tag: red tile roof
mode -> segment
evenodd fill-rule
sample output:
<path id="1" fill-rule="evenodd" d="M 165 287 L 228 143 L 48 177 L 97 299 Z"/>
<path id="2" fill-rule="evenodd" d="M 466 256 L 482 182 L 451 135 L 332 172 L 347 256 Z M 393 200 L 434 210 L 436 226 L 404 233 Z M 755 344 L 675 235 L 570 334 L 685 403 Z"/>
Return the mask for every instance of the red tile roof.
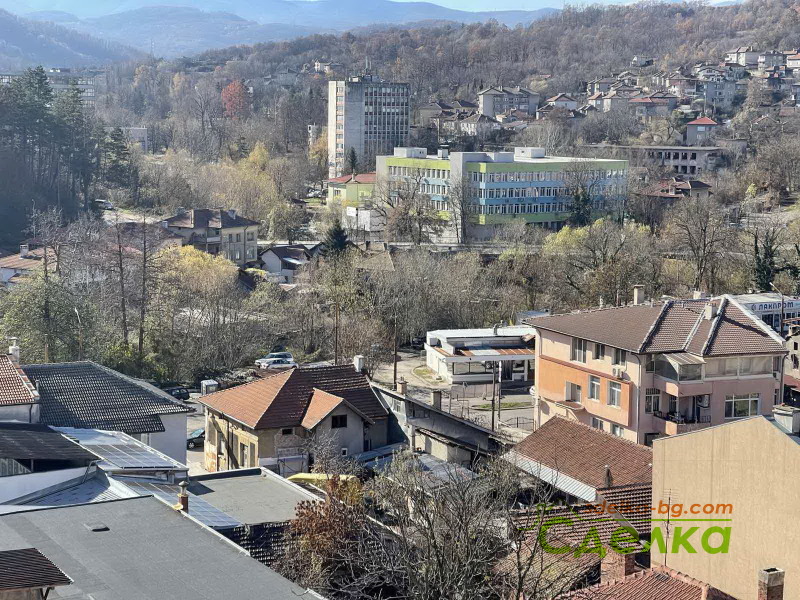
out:
<path id="1" fill-rule="evenodd" d="M 40 397 L 28 378 L 25 374 L 12 360 L 10 356 L 6 355 L 0 355 L 0 406 L 4 406 L 36 403 Z"/>
<path id="2" fill-rule="evenodd" d="M 777 335 L 759 319 L 744 309 L 730 297 L 726 296 L 720 299 L 681 300 L 589 310 L 559 315 L 552 315 L 525 319 L 527 324 L 540 329 L 580 338 L 637 353 L 689 352 L 702 356 L 744 355 L 786 352 Z M 718 314 L 711 321 L 704 316 L 708 305 L 714 306 Z"/>
<path id="3" fill-rule="evenodd" d="M 555 416 L 515 446 L 512 451 L 520 456 L 537 462 L 596 489 L 607 487 L 606 476 L 606 465 L 610 468 L 612 487 L 652 482 L 652 449 L 593 428 L 578 422 Z"/>
<path id="4" fill-rule="evenodd" d="M 718 123 L 712 119 L 707 117 L 703 117 L 694 120 L 687 123 L 687 125 L 718 125 Z"/>
<path id="5" fill-rule="evenodd" d="M 302 425 L 308 412 L 315 389 L 343 399 L 356 410 L 371 419 L 386 417 L 387 412 L 373 391 L 366 376 L 358 372 L 350 365 L 290 369 L 263 379 L 201 397 L 200 402 L 213 410 L 224 414 L 254 429 L 289 427 Z M 318 412 L 316 405 L 312 411 Z"/>
<path id="6" fill-rule="evenodd" d="M 350 183 L 365 184 L 374 184 L 376 180 L 376 175 L 375 171 L 370 173 L 364 173 L 352 175 L 352 174 L 342 176 L 328 180 L 328 184 L 346 184 Z"/>
<path id="7" fill-rule="evenodd" d="M 561 596 L 563 598 L 586 600 L 600 598 L 607 600 L 704 600 L 711 597 L 720 600 L 735 600 L 734 598 L 723 593 L 704 582 L 697 580 L 677 571 L 659 565 L 630 575 L 622 579 L 589 587 Z"/>

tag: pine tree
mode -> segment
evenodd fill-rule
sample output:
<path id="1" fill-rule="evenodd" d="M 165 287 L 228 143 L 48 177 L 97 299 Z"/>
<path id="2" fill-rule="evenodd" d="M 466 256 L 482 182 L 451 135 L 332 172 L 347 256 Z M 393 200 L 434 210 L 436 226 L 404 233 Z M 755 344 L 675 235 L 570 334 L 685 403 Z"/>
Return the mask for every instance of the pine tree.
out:
<path id="1" fill-rule="evenodd" d="M 131 163 L 129 150 L 127 140 L 121 129 L 118 127 L 113 129 L 107 137 L 105 145 L 106 165 L 106 169 L 105 173 L 107 182 L 122 187 L 129 185 Z"/>
<path id="2" fill-rule="evenodd" d="M 348 236 L 338 216 L 326 231 L 323 243 L 325 248 L 325 252 L 327 256 L 336 257 L 340 255 L 347 249 L 348 241 Z"/>
<path id="3" fill-rule="evenodd" d="M 357 174 L 358 164 L 357 154 L 355 148 L 351 147 L 348 153 L 347 162 L 345 169 L 347 174 Z"/>

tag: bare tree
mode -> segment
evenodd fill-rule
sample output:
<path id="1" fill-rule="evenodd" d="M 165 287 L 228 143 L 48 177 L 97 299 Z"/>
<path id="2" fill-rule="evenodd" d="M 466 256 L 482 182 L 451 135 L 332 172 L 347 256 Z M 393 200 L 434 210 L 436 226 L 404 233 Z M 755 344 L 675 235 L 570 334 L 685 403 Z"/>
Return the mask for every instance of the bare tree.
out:
<path id="1" fill-rule="evenodd" d="M 381 180 L 376 183 L 374 197 L 377 212 L 385 219 L 388 238 L 399 241 L 410 241 L 418 245 L 429 241 L 443 230 L 446 220 L 441 216 L 430 195 L 425 189 L 423 171 L 415 168 L 410 174 Z"/>

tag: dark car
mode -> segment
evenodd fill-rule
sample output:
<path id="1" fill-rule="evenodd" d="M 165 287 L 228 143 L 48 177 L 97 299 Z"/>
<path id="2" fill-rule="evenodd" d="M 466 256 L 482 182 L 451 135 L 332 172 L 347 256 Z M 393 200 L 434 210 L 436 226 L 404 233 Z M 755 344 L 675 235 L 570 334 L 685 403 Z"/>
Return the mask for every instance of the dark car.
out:
<path id="1" fill-rule="evenodd" d="M 205 440 L 205 428 L 200 428 L 193 431 L 188 435 L 187 440 L 187 449 L 193 449 L 199 447 L 203 445 Z"/>
<path id="2" fill-rule="evenodd" d="M 187 388 L 178 386 L 179 387 L 169 387 L 164 390 L 176 399 L 183 401 L 188 401 L 190 398 L 190 393 Z"/>

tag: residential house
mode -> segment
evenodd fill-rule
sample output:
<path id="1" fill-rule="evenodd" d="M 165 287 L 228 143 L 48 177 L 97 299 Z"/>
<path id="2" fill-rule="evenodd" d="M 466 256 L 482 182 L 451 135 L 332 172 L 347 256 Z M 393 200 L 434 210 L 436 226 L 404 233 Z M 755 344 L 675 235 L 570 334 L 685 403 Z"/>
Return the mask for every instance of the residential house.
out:
<path id="1" fill-rule="evenodd" d="M 535 114 L 540 98 L 540 94 L 519 86 L 509 88 L 500 86 L 487 88 L 478 92 L 478 112 L 482 115 L 495 119 L 499 114 L 517 110 L 529 115 Z"/>
<path id="2" fill-rule="evenodd" d="M 783 339 L 733 297 L 645 302 L 642 287 L 636 286 L 634 304 L 525 319 L 537 332 L 534 398 L 536 423 L 540 425 L 557 416 L 565 416 L 636 442 L 650 444 L 654 438 L 716 425 L 746 416 L 771 414 L 774 405 L 780 402 L 783 361 L 785 354 Z"/>
<path id="3" fill-rule="evenodd" d="M 438 100 L 422 106 L 417 109 L 418 113 L 418 122 L 422 127 L 437 126 L 435 120 L 440 117 L 445 116 L 454 116 L 460 114 L 469 114 L 478 110 L 478 105 L 472 102 L 464 100 L 457 99 L 451 102 Z"/>
<path id="4" fill-rule="evenodd" d="M 29 244 L 21 244 L 19 252 L 0 253 L 0 284 L 9 287 L 18 283 L 23 279 L 43 269 L 45 261 L 45 248 L 41 247 L 31 249 Z M 56 256 L 52 249 L 47 250 L 48 267 L 49 271 L 55 271 L 57 262 Z"/>
<path id="5" fill-rule="evenodd" d="M 786 67 L 789 69 L 800 69 L 800 53 L 794 53 L 786 55 Z"/>
<path id="6" fill-rule="evenodd" d="M 588 82 L 586 88 L 587 95 L 592 95 L 598 93 L 604 94 L 610 91 L 613 84 L 617 82 L 617 78 L 613 77 L 604 77 L 602 78 L 597 78 Z"/>
<path id="7" fill-rule="evenodd" d="M 260 254 L 260 259 L 265 271 L 273 276 L 277 282 L 290 284 L 295 283 L 295 278 L 297 274 L 303 267 L 309 263 L 311 259 L 311 255 L 306 247 L 301 244 L 276 244 L 268 248 Z"/>
<path id="8" fill-rule="evenodd" d="M 752 66 L 757 66 L 760 53 L 751 46 L 746 46 L 742 47 L 739 47 L 727 52 L 726 55 L 725 61 L 729 63 L 733 63 L 747 67 Z"/>
<path id="9" fill-rule="evenodd" d="M 607 598 L 617 600 L 655 600 L 663 598 L 673 600 L 737 600 L 707 583 L 696 579 L 667 566 L 655 564 L 651 567 L 646 569 L 631 568 L 629 572 L 615 573 L 616 577 L 610 577 L 607 581 L 558 596 L 558 600 L 588 600 L 596 598 Z M 609 555 L 615 555 L 616 551 L 609 551 Z"/>
<path id="10" fill-rule="evenodd" d="M 800 458 L 800 412 L 794 407 L 776 406 L 772 418 L 756 416 L 689 433 L 656 440 L 653 445 L 653 506 L 663 503 L 679 504 L 684 507 L 702 506 L 707 518 L 731 520 L 727 522 L 699 520 L 690 524 L 694 530 L 689 542 L 695 547 L 710 528 L 728 530 L 728 541 L 724 555 L 711 555 L 697 548 L 697 553 L 688 552 L 685 547 L 667 556 L 657 544 L 651 548 L 652 562 L 657 565 L 667 561 L 670 566 L 690 576 L 707 582 L 720 590 L 737 598 L 800 600 L 800 561 L 791 546 L 800 533 L 796 520 L 785 518 L 785 499 L 799 497 L 800 485 L 794 466 Z"/>
<path id="11" fill-rule="evenodd" d="M 484 139 L 493 131 L 501 129 L 500 123 L 493 117 L 475 112 L 468 114 L 456 114 L 451 117 L 443 119 L 440 124 L 440 136 L 447 138 L 457 138 L 466 136 Z"/>
<path id="12" fill-rule="evenodd" d="M 221 535 L 185 513 L 153 497 L 139 497 L 112 501 L 18 512 L 0 515 L 0 583 L 18 578 L 17 588 L 31 586 L 31 595 L 10 597 L 22 599 L 47 597 L 51 599 L 68 598 L 88 599 L 93 598 L 169 598 L 175 600 L 192 600 L 215 597 L 245 598 L 266 597 L 272 600 L 292 600 L 315 597 L 313 593 L 294 584 L 259 562 Z M 59 578 L 50 564 L 67 575 Z M 38 592 L 39 586 L 50 591 L 41 597 Z M 13 562 L 7 559 L 9 551 L 17 554 Z M 22 574 L 18 570 L 21 565 L 25 568 Z M 2 594 L 8 598 L 7 588 Z M 42 557 L 47 557 L 47 568 Z"/>
<path id="13" fill-rule="evenodd" d="M 468 387 L 478 384 L 482 388 L 486 385 L 495 382 L 508 385 L 520 385 L 534 380 L 535 353 L 533 348 L 534 330 L 530 327 L 525 325 L 475 329 L 439 330 L 427 332 L 425 346 L 427 367 L 439 378 L 447 384 Z"/>
<path id="14" fill-rule="evenodd" d="M 342 213 L 342 223 L 350 232 L 353 239 L 371 239 L 382 234 L 385 229 L 386 215 L 375 206 L 374 200 L 376 177 L 376 172 L 340 176 L 328 181 L 328 201 L 339 203 Z"/>
<path id="15" fill-rule="evenodd" d="M 162 221 L 163 227 L 183 238 L 185 245 L 191 245 L 200 250 L 225 257 L 240 266 L 257 259 L 258 232 L 260 223 L 237 214 L 234 209 L 195 209 L 185 210 L 174 216 Z"/>
<path id="16" fill-rule="evenodd" d="M 757 60 L 758 68 L 762 71 L 773 68 L 778 68 L 786 66 L 787 54 L 777 50 L 765 51 L 759 55 Z"/>
<path id="17" fill-rule="evenodd" d="M 554 417 L 513 447 L 503 458 L 530 475 L 552 486 L 560 495 L 551 501 L 564 500 L 568 503 L 575 501 L 596 502 L 603 493 L 632 486 L 650 485 L 652 477 L 652 453 L 651 449 L 568 418 Z"/>
<path id="18" fill-rule="evenodd" d="M 677 105 L 677 97 L 667 92 L 657 92 L 644 96 L 630 98 L 627 104 L 639 121 L 646 121 L 654 117 L 667 118 Z"/>
<path id="19" fill-rule="evenodd" d="M 649 187 L 637 193 L 639 196 L 661 201 L 666 205 L 671 205 L 674 201 L 686 198 L 705 200 L 709 199 L 712 194 L 711 189 L 713 187 L 699 180 L 687 180 L 680 176 L 676 176 L 671 178 L 658 181 Z"/>
<path id="20" fill-rule="evenodd" d="M 91 361 L 22 365 L 25 378 L 18 374 L 9 380 L 0 381 L 0 397 L 12 390 L 12 397 L 23 398 L 30 383 L 36 392 L 27 404 L 16 404 L 18 414 L 28 408 L 23 422 L 46 424 L 50 426 L 109 430 L 127 433 L 182 463 L 186 460 L 186 415 L 194 410 L 178 401 L 168 394 L 144 381 L 127 376 Z"/>
<path id="21" fill-rule="evenodd" d="M 650 57 L 640 55 L 636 55 L 631 59 L 630 66 L 633 67 L 645 67 L 653 65 L 654 59 Z"/>
<path id="22" fill-rule="evenodd" d="M 235 468 L 263 466 L 277 470 L 282 474 L 307 471 L 309 465 L 308 438 L 315 435 L 330 436 L 345 456 L 386 445 L 388 412 L 373 392 L 366 376 L 352 365 L 290 369 L 249 383 L 201 397 L 200 401 L 206 408 L 205 468 L 211 472 Z"/>
<path id="23" fill-rule="evenodd" d="M 377 160 L 377 179 L 387 185 L 398 185 L 402 182 L 410 186 L 419 186 L 419 191 L 429 196 L 432 204 L 451 225 L 434 237 L 439 241 L 460 241 L 466 239 L 489 239 L 501 228 L 512 221 L 523 221 L 550 229 L 559 229 L 568 220 L 571 197 L 567 189 L 569 172 L 577 166 L 591 170 L 596 183 L 593 187 L 592 207 L 599 214 L 614 209 L 626 191 L 628 162 L 621 160 L 546 156 L 543 148 L 518 147 L 512 152 L 452 152 L 441 150 L 435 155 L 428 156 L 426 148 L 396 148 L 393 156 L 380 156 Z M 462 189 L 465 182 L 470 183 L 471 195 L 466 223 L 455 223 L 451 213 L 459 207 L 451 204 L 450 194 L 453 189 Z"/>
<path id="24" fill-rule="evenodd" d="M 563 92 L 545 100 L 547 105 L 556 108 L 562 108 L 566 110 L 576 110 L 578 107 L 578 101 Z"/>
<path id="25" fill-rule="evenodd" d="M 737 93 L 737 82 L 732 80 L 723 78 L 724 79 L 699 79 L 697 87 L 697 97 L 705 103 L 706 109 L 727 111 L 731 109 Z"/>
<path id="26" fill-rule="evenodd" d="M 715 130 L 720 124 L 708 117 L 702 117 L 691 121 L 686 124 L 685 143 L 689 146 L 698 146 L 705 145 L 713 140 Z"/>

